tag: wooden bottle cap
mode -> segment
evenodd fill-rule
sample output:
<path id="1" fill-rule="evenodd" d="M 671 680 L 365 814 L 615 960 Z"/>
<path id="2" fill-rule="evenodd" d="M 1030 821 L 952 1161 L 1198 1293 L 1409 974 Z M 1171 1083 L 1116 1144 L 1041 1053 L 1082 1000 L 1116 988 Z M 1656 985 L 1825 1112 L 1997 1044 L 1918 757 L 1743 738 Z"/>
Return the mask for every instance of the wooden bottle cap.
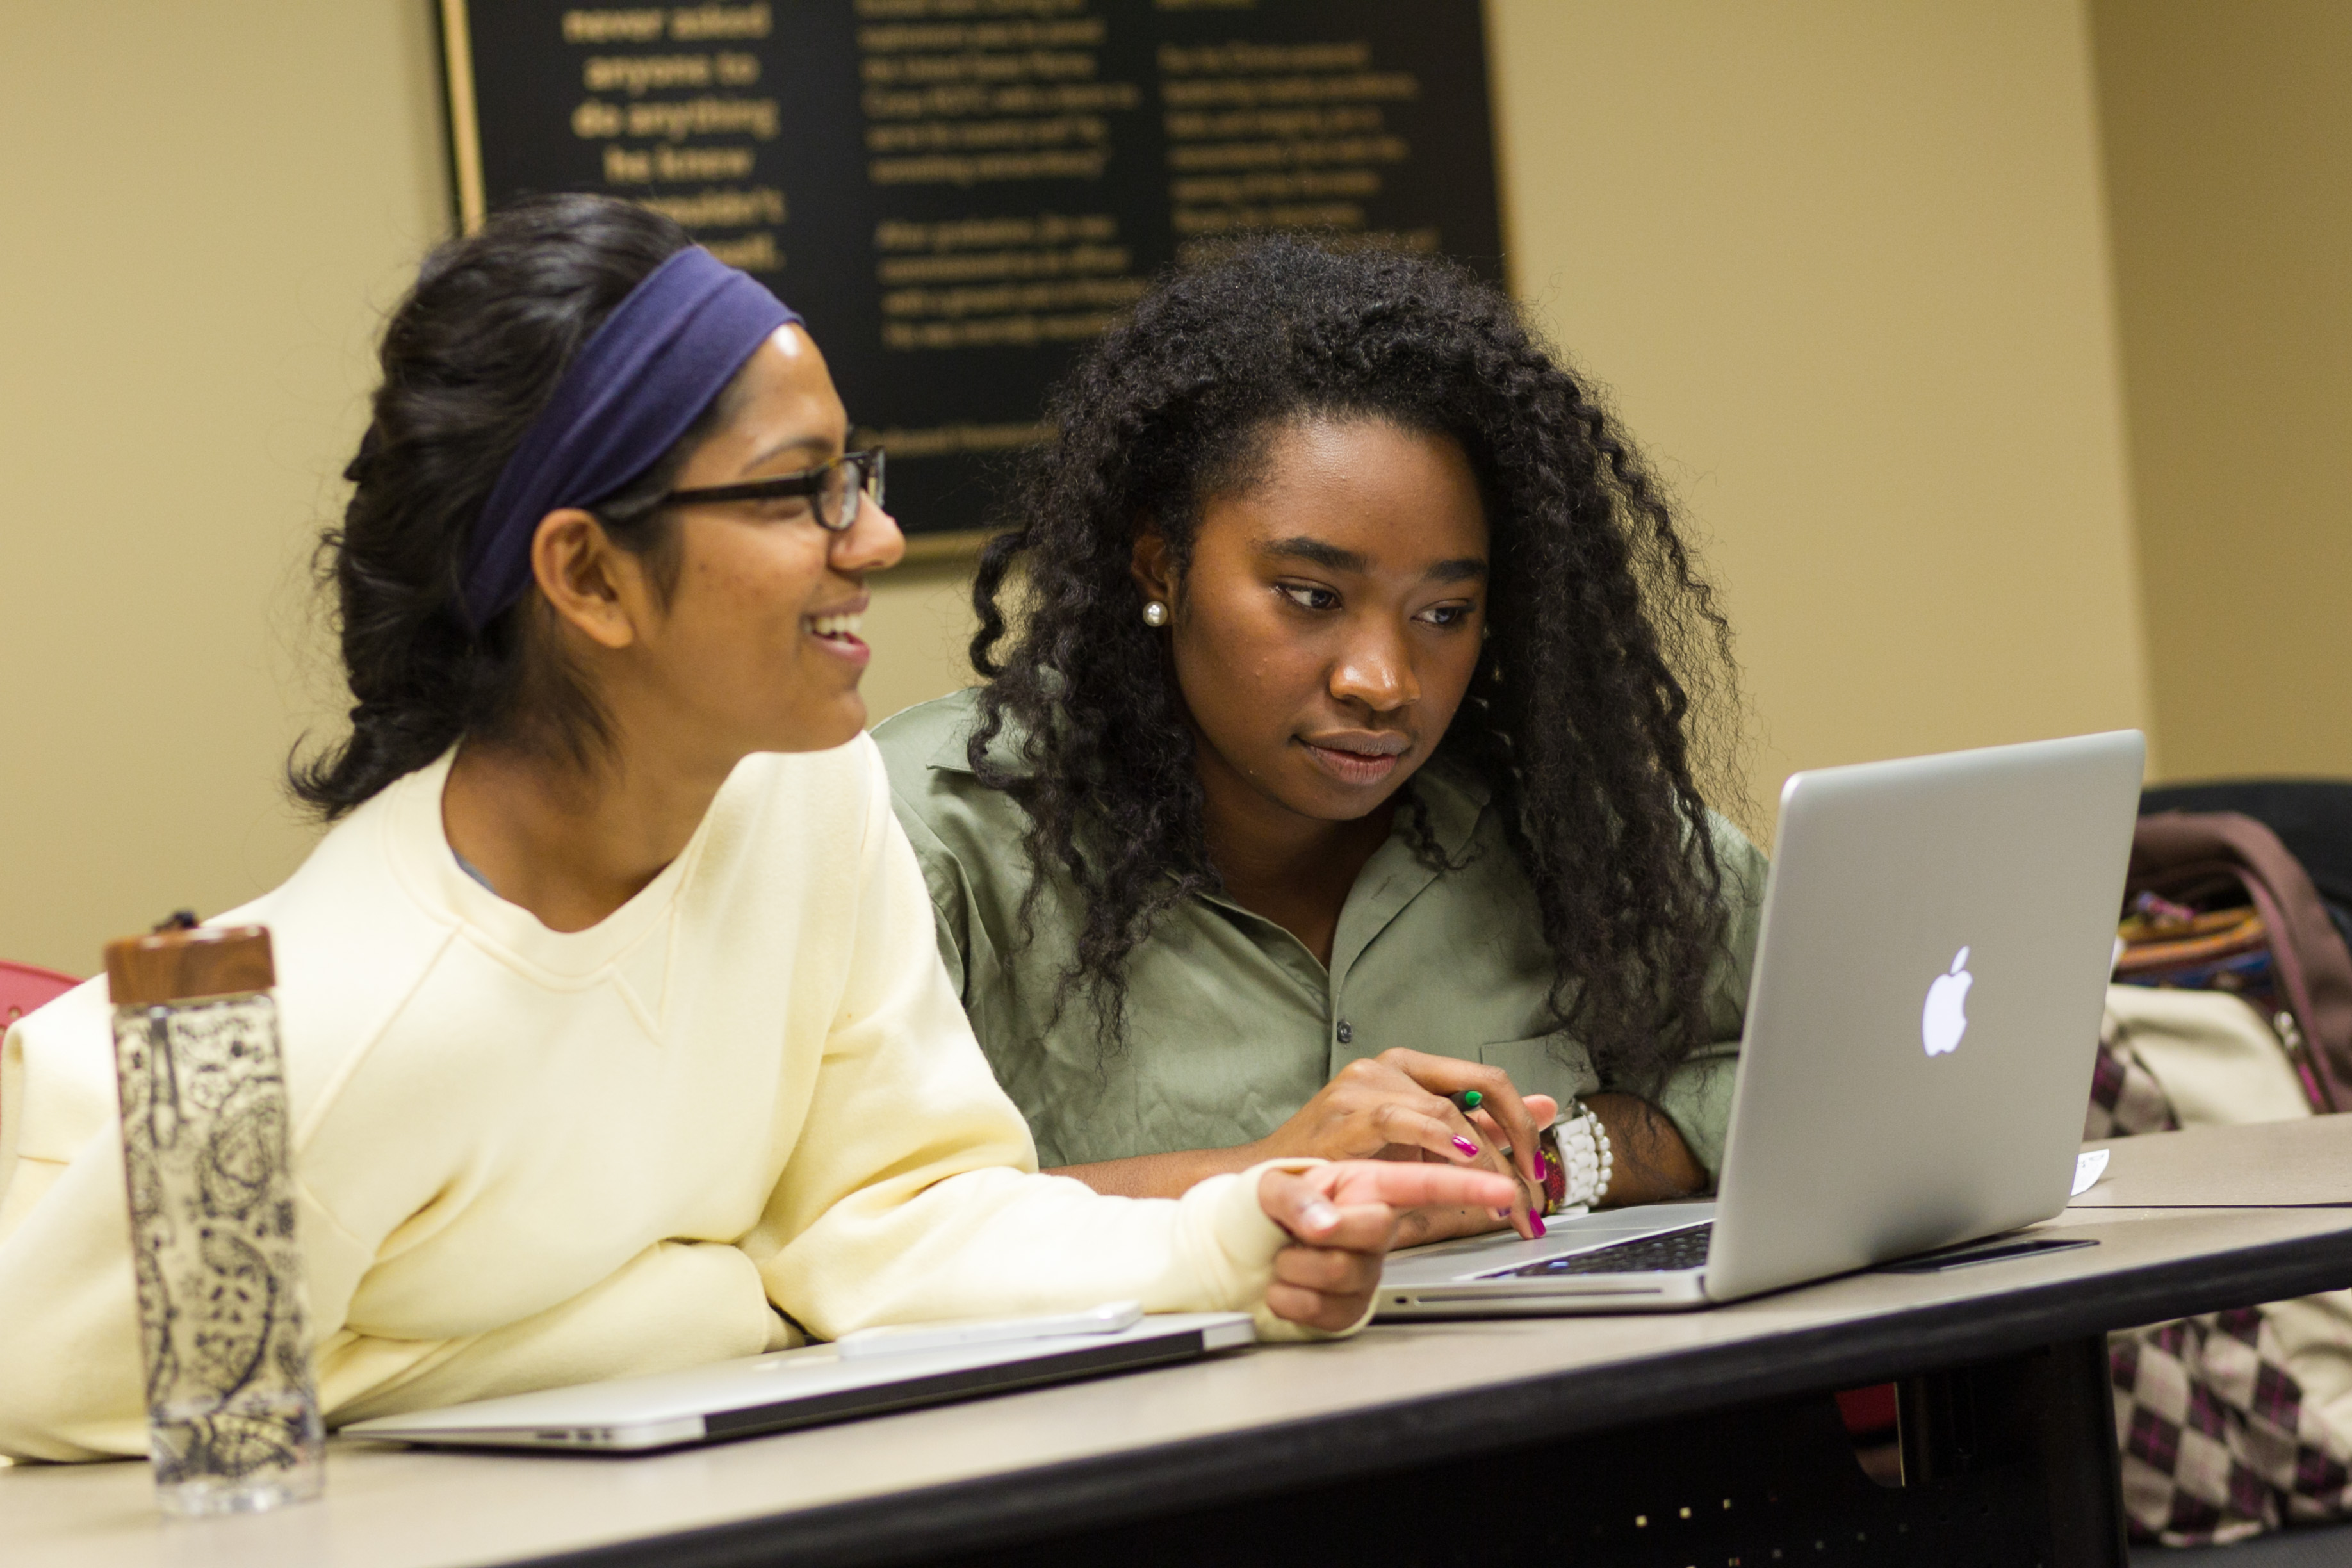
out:
<path id="1" fill-rule="evenodd" d="M 258 925 L 225 928 L 170 929 L 108 943 L 105 953 L 110 998 L 115 1005 L 149 1005 L 267 990 L 274 986 L 274 963 L 268 929 Z"/>

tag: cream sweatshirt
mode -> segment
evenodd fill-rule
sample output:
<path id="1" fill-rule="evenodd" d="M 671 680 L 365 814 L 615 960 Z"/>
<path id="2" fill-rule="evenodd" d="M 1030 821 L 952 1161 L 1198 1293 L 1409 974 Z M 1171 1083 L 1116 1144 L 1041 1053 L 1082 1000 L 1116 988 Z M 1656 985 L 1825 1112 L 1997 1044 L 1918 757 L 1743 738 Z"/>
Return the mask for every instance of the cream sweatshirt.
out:
<path id="1" fill-rule="evenodd" d="M 878 1322 L 1058 1310 L 1133 1297 L 1153 1310 L 1255 1309 L 1263 1334 L 1299 1338 L 1262 1305 L 1283 1233 L 1257 1208 L 1255 1173 L 1212 1178 L 1178 1200 L 1124 1200 L 1039 1173 L 1026 1125 L 992 1079 L 936 955 L 930 904 L 869 740 L 826 752 L 747 758 L 676 862 L 594 929 L 558 934 L 466 877 L 446 842 L 439 809 L 448 758 L 401 780 L 338 825 L 287 883 L 218 923 L 262 923 L 274 935 L 310 1313 L 329 1423 L 597 1378 L 687 1366 L 791 1343 L 785 1314 L 823 1338 Z M 108 1000 L 100 979 L 21 1020 L 0 1047 L 0 1453 L 52 1459 L 145 1452 L 146 1437 Z"/>

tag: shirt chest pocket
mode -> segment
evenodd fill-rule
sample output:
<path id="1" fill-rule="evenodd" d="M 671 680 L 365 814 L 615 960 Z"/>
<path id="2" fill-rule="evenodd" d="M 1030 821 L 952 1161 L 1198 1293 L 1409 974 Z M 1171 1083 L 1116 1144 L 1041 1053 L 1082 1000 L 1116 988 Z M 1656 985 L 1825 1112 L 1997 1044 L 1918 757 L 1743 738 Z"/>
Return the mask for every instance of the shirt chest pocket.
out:
<path id="1" fill-rule="evenodd" d="M 1570 1100 L 1595 1092 L 1601 1087 L 1583 1047 L 1562 1035 L 1553 1034 L 1517 1040 L 1486 1044 L 1477 1047 L 1477 1058 L 1483 1064 L 1501 1068 L 1522 1095 L 1538 1093 L 1551 1096 L 1565 1110 Z"/>

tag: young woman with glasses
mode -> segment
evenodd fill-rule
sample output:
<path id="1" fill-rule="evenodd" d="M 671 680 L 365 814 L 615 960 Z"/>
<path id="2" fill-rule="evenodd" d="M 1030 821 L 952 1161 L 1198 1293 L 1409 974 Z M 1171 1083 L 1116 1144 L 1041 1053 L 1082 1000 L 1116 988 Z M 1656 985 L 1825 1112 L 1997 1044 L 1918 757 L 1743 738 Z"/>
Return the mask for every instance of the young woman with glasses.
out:
<path id="1" fill-rule="evenodd" d="M 1398 1207 L 1435 1201 L 1508 1205 L 1512 1184 L 1467 1169 L 1286 1161 L 1158 1203 L 1118 1202 L 1039 1174 L 1021 1117 L 992 1080 L 937 958 L 920 871 L 892 815 L 858 691 L 866 578 L 900 557 L 876 456 L 843 451 L 848 423 L 816 346 L 792 311 L 644 208 L 574 196 L 526 205 L 435 254 L 384 331 L 379 386 L 342 524 L 325 537 L 353 705 L 349 735 L 295 773 L 295 790 L 334 825 L 289 882 L 222 921 L 268 926 L 277 954 L 310 1328 L 330 1422 L 738 1355 L 885 1321 L 1063 1310 L 1131 1297 L 1153 1310 L 1248 1308 L 1272 1336 L 1345 1330 L 1363 1318 Z M 145 1451 L 144 1411 L 104 985 L 92 982 L 9 1032 L 0 1120 L 0 1453 L 59 1459 Z"/>
<path id="2" fill-rule="evenodd" d="M 876 732 L 936 907 L 942 952 L 992 1066 L 1029 1120 L 1045 1161 L 1108 1193 L 1160 1194 L 1277 1154 L 1465 1161 L 1513 1171 L 1551 1204 L 1644 1202 L 1706 1186 L 1719 1161 L 1764 863 L 1702 799 L 1694 760 L 1734 718 L 1728 640 L 1667 503 L 1613 420 L 1499 294 L 1445 264 L 1276 239 L 1166 281 L 1081 361 L 1049 411 L 1058 435 L 1026 463 L 1010 529 L 986 547 L 976 584 L 978 689 L 895 717 Z M 1414 1239 L 1496 1226 L 1490 1210 L 1415 1215 Z"/>

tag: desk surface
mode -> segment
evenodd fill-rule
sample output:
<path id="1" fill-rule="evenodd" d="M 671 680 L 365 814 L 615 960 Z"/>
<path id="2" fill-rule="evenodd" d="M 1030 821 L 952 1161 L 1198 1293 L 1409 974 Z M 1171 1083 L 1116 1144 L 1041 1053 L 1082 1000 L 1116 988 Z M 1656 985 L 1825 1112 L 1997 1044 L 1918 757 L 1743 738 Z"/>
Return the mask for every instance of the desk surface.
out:
<path id="1" fill-rule="evenodd" d="M 2336 1115 L 2259 1124 L 2197 1127 L 2168 1134 L 2093 1142 L 2084 1147 L 2109 1149 L 2110 1164 L 2102 1182 L 2070 1203 L 2072 1208 L 2251 1207 L 2300 1205 L 2352 1205 L 2352 1116 Z"/>
<path id="2" fill-rule="evenodd" d="M 299 1562 L 344 1568 L 432 1568 L 539 1559 L 692 1534 L 695 1561 L 716 1563 L 788 1542 L 796 1563 L 869 1562 L 1132 1516 L 1143 1509 L 1248 1498 L 1290 1485 L 1378 1472 L 1440 1453 L 1455 1455 L 1987 1359 L 2107 1329 L 2352 1284 L 2352 1209 L 2307 1206 L 2242 1209 L 2072 1209 L 2051 1225 L 2101 1245 L 1934 1275 L 1863 1274 L 1699 1313 L 1380 1327 L 1343 1344 L 1259 1349 L 1195 1364 L 677 1454 L 619 1460 L 574 1456 L 457 1456 L 335 1442 L 325 1500 L 257 1517 L 179 1523 L 155 1514 L 146 1466 L 24 1467 L 0 1472 L 0 1512 L 10 1568 Z M 2352 1157 L 2352 1117 L 2336 1140 L 2299 1140 L 2298 1160 Z M 2138 1152 L 2150 1170 L 2171 1151 L 2151 1138 Z"/>

